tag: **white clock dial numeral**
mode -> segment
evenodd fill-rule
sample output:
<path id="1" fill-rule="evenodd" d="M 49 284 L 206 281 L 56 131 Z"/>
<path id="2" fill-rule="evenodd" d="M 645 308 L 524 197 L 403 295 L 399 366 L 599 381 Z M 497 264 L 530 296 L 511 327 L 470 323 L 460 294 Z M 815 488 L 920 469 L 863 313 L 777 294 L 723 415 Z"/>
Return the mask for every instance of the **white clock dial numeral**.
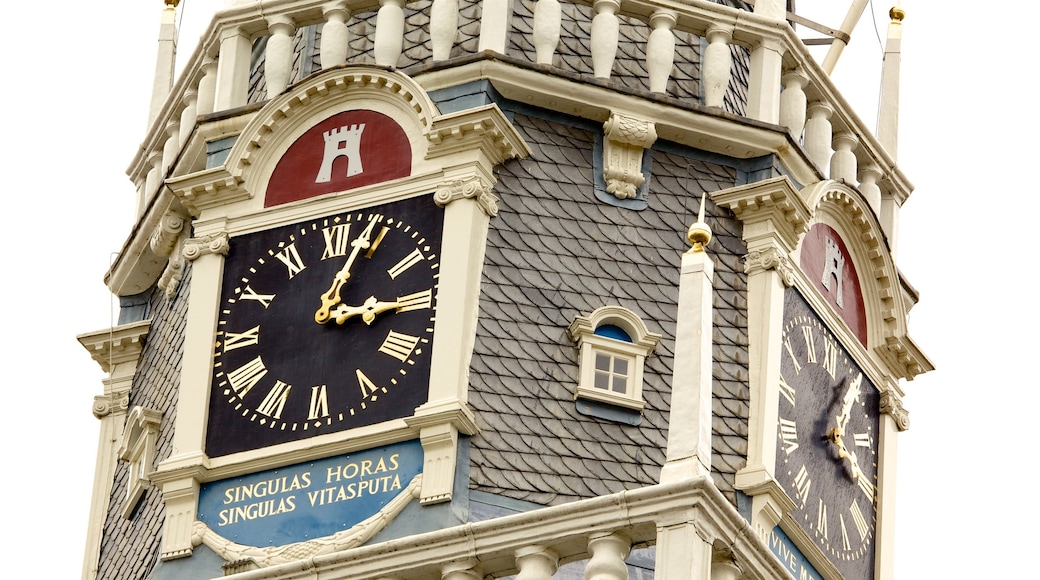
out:
<path id="1" fill-rule="evenodd" d="M 812 327 L 804 326 L 802 328 L 804 340 L 807 347 L 807 363 L 817 363 L 817 358 L 815 349 L 814 338 Z"/>
<path id="2" fill-rule="evenodd" d="M 257 412 L 270 417 L 278 419 L 283 411 L 289 393 L 291 389 L 291 385 L 285 383 L 280 380 L 276 380 L 275 384 L 257 408 Z"/>
<path id="3" fill-rule="evenodd" d="M 842 542 L 843 549 L 847 551 L 851 550 L 851 544 L 849 536 L 847 531 L 846 526 L 843 515 L 839 513 L 839 519 Z"/>
<path id="4" fill-rule="evenodd" d="M 327 388 L 325 384 L 312 387 L 312 391 L 310 401 L 308 417 L 310 421 L 329 416 L 327 397 Z"/>
<path id="5" fill-rule="evenodd" d="M 375 393 L 384 389 L 378 386 L 359 369 L 356 369 L 356 374 L 362 396 L 362 399 L 376 398 Z"/>
<path id="6" fill-rule="evenodd" d="M 838 349 L 836 344 L 832 339 L 826 338 L 824 343 L 825 347 L 825 354 L 823 363 L 823 367 L 827 370 L 832 379 L 836 378 Z"/>
<path id="7" fill-rule="evenodd" d="M 418 248 L 413 250 L 413 251 L 392 267 L 386 271 L 393 280 L 409 268 L 424 259 L 424 257 Z"/>
<path id="8" fill-rule="evenodd" d="M 325 260 L 329 258 L 346 256 L 349 246 L 349 237 L 350 223 L 346 224 L 339 224 L 323 228 L 322 231 L 325 243 L 325 249 L 320 260 Z"/>
<path id="9" fill-rule="evenodd" d="M 809 477 L 805 466 L 803 464 L 795 476 L 794 481 L 796 489 L 796 495 L 801 501 L 802 508 L 804 507 L 807 501 L 812 481 Z"/>
<path id="10" fill-rule="evenodd" d="M 431 307 L 432 303 L 432 289 L 428 289 L 420 292 L 397 298 L 398 307 L 396 311 L 398 313 L 421 309 L 427 309 Z"/>
<path id="11" fill-rule="evenodd" d="M 861 447 L 870 447 L 871 445 L 870 437 L 869 433 L 854 433 L 854 439 L 855 445 Z"/>
<path id="12" fill-rule="evenodd" d="M 306 268 L 306 267 L 296 248 L 294 242 L 285 247 L 282 251 L 275 254 L 275 257 L 284 264 L 287 268 L 289 280 Z"/>
<path id="13" fill-rule="evenodd" d="M 859 487 L 868 498 L 873 502 L 875 494 L 875 488 L 866 475 L 861 472 L 858 477 L 857 482 Z"/>
<path id="14" fill-rule="evenodd" d="M 798 449 L 799 445 L 797 441 L 797 426 L 795 422 L 796 421 L 779 418 L 780 428 L 780 432 L 781 438 L 784 443 L 784 450 L 788 456 L 794 451 Z"/>
<path id="15" fill-rule="evenodd" d="M 420 338 L 391 330 L 378 350 L 380 352 L 388 355 L 403 362 L 407 360 L 418 343 Z"/>
<path id="16" fill-rule="evenodd" d="M 790 357 L 795 370 L 795 374 L 799 374 L 801 370 L 801 367 L 796 356 L 794 354 L 792 345 L 790 340 L 790 336 L 784 337 L 784 345 Z"/>
<path id="17" fill-rule="evenodd" d="M 827 510 L 827 506 L 821 498 L 818 504 L 817 525 L 817 529 L 826 541 L 828 538 L 828 529 Z"/>
<path id="18" fill-rule="evenodd" d="M 251 287 L 247 285 L 240 295 L 240 300 L 253 300 L 258 302 L 266 309 L 275 297 L 275 294 L 257 294 Z"/>
<path id="19" fill-rule="evenodd" d="M 789 385 L 782 375 L 779 382 L 780 388 L 780 394 L 784 396 L 789 402 L 794 407 L 796 403 L 795 388 Z"/>
<path id="20" fill-rule="evenodd" d="M 867 522 L 857 503 L 854 501 L 849 508 L 855 525 L 861 539 L 862 540 L 866 539 L 869 529 Z"/>
<path id="21" fill-rule="evenodd" d="M 242 333 L 236 333 L 228 331 L 224 331 L 224 341 L 223 350 L 225 353 L 232 350 L 243 347 L 257 344 L 259 340 L 259 336 L 260 326 L 258 325 Z"/>
<path id="22" fill-rule="evenodd" d="M 234 371 L 227 373 L 227 378 L 232 387 L 239 397 L 245 397 L 248 392 L 266 375 L 267 370 L 259 355 Z"/>

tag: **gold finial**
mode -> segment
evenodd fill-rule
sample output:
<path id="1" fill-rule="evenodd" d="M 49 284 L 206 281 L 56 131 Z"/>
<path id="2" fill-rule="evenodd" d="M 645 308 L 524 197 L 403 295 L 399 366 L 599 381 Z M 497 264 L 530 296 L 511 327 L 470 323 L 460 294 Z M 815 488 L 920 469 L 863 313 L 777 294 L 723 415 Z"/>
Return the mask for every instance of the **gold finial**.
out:
<path id="1" fill-rule="evenodd" d="M 177 8 L 179 4 L 180 0 L 164 0 L 165 5 L 173 8 Z"/>
<path id="2" fill-rule="evenodd" d="M 710 228 L 704 221 L 706 198 L 706 192 L 702 192 L 702 196 L 697 221 L 690 226 L 687 235 L 688 240 L 692 246 L 688 253 L 694 253 L 703 252 L 705 247 L 710 241 L 712 237 L 712 232 Z"/>
<path id="3" fill-rule="evenodd" d="M 898 5 L 891 8 L 889 12 L 890 19 L 895 22 L 901 22 L 905 17 L 905 11 Z"/>

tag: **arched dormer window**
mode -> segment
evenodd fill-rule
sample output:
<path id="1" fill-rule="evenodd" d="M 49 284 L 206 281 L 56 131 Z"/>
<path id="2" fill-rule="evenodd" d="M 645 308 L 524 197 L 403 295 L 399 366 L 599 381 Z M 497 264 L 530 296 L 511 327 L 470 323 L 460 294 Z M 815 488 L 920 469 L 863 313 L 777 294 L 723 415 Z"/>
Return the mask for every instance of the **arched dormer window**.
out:
<path id="1" fill-rule="evenodd" d="M 640 318 L 630 310 L 616 306 L 604 306 L 587 316 L 578 315 L 567 331 L 579 350 L 579 377 L 575 397 L 641 411 L 644 405 L 642 395 L 643 369 L 645 358 L 653 351 L 661 336 L 650 332 Z"/>

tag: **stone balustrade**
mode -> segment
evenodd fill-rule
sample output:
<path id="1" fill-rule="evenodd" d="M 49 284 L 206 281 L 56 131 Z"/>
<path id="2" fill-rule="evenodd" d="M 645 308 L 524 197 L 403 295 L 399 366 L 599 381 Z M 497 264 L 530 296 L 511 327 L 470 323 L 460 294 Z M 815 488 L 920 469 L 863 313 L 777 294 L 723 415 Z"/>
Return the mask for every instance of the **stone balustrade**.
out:
<path id="1" fill-rule="evenodd" d="M 731 111 L 754 120 L 786 127 L 824 177 L 859 185 L 880 217 L 886 201 L 900 205 L 912 189 L 892 158 L 847 103 L 786 22 L 703 0 L 580 0 L 574 3 L 591 16 L 589 54 L 580 56 L 592 62 L 592 79 L 609 82 L 618 50 L 620 21 L 640 23 L 649 32 L 644 44 L 646 85 L 652 93 L 663 93 L 674 82 L 678 39 L 703 38 L 699 65 L 701 105 L 720 109 L 734 73 L 734 46 L 749 54 L 747 101 L 743 111 Z M 459 0 L 424 0 L 425 19 L 406 18 L 406 0 L 268 0 L 237 4 L 217 14 L 157 116 L 130 171 L 143 210 L 186 141 L 198 116 L 232 110 L 248 104 L 252 52 L 255 39 L 267 36 L 264 72 L 268 97 L 289 87 L 293 56 L 293 33 L 304 26 L 321 25 L 320 62 L 324 69 L 344 63 L 348 57 L 350 24 L 358 15 L 376 13 L 374 39 L 368 61 L 387 67 L 398 66 L 410 38 L 424 37 L 411 33 L 420 20 L 429 36 L 431 63 L 459 56 Z M 534 48 L 535 64 L 552 68 L 559 45 L 565 0 L 534 0 L 530 43 Z M 511 22 L 515 8 L 506 0 L 481 0 L 479 40 L 475 52 L 509 53 L 508 36 L 518 33 Z"/>

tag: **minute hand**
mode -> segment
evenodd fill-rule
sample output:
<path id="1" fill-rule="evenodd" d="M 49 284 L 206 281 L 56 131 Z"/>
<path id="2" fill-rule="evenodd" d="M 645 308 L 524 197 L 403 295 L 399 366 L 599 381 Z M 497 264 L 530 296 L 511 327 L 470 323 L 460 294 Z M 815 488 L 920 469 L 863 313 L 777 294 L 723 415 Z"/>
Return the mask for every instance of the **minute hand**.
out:
<path id="1" fill-rule="evenodd" d="M 352 249 L 345 264 L 335 276 L 328 291 L 321 296 L 322 306 L 316 311 L 314 319 L 319 324 L 324 324 L 331 319 L 331 308 L 341 302 L 340 292 L 342 287 L 350 277 L 350 270 L 361 250 L 369 248 L 371 232 L 378 221 L 378 217 L 372 219 L 360 235 L 351 243 Z"/>
<path id="2" fill-rule="evenodd" d="M 374 296 L 370 296 L 362 306 L 358 306 L 340 305 L 335 311 L 337 324 L 342 324 L 347 320 L 355 316 L 360 315 L 362 319 L 367 325 L 371 325 L 377 315 L 388 310 L 395 309 L 400 306 L 400 302 L 379 302 Z"/>

